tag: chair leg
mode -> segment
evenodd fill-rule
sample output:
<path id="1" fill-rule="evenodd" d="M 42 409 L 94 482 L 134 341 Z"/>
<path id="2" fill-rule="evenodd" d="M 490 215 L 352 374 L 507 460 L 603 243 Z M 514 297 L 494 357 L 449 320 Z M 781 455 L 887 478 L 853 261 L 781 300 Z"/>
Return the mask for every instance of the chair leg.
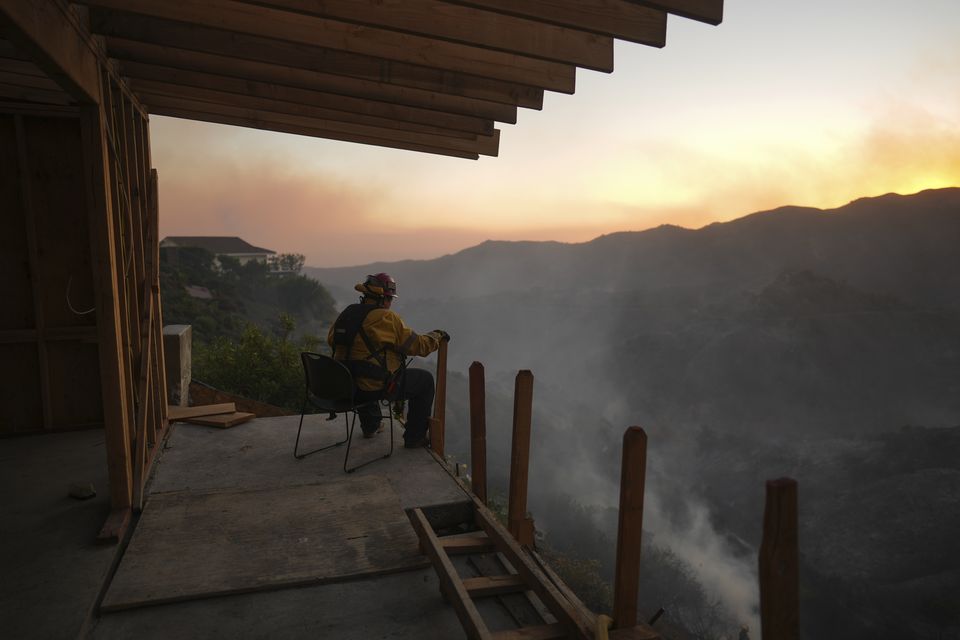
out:
<path id="1" fill-rule="evenodd" d="M 348 442 L 349 436 L 349 430 L 344 440 L 303 453 L 298 454 L 298 448 L 304 417 L 305 409 L 305 405 L 302 410 L 295 444 L 294 457 L 299 460 L 304 458 L 309 455 L 342 445 Z M 344 415 L 346 421 L 346 412 Z"/>
<path id="2" fill-rule="evenodd" d="M 353 419 L 348 437 L 348 442 L 347 449 L 344 461 L 344 472 L 351 473 L 377 460 L 389 458 L 392 454 L 394 449 L 394 422 L 392 412 L 387 414 L 390 421 L 390 441 L 389 452 L 385 455 L 367 461 L 355 466 L 348 468 L 347 463 L 349 458 L 350 448 L 352 441 L 352 436 L 357 417 L 356 411 L 354 414 Z"/>

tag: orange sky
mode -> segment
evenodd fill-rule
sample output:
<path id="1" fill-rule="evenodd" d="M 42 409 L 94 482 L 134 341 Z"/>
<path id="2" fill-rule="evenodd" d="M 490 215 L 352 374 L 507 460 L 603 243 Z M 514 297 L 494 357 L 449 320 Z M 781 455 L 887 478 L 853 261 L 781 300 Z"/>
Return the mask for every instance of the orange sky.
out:
<path id="1" fill-rule="evenodd" d="M 960 185 L 960 3 L 956 0 L 854 0 L 787 3 L 764 0 L 726 0 L 725 22 L 716 28 L 671 16 L 665 50 L 618 42 L 613 75 L 579 71 L 575 96 L 547 94 L 542 112 L 521 110 L 517 125 L 502 125 L 500 157 L 470 161 L 158 117 L 151 118 L 153 161 L 161 176 L 161 235 L 234 235 L 277 251 L 304 253 L 310 266 L 329 266 L 444 255 L 488 239 L 584 241 L 611 231 L 644 229 L 664 223 L 695 227 L 786 204 L 833 207 L 862 196 Z"/>

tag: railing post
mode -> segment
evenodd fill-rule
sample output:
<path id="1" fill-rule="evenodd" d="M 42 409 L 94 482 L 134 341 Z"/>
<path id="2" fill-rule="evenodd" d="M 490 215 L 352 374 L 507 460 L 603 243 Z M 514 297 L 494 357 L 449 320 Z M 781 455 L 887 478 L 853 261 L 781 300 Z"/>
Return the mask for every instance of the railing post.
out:
<path id="1" fill-rule="evenodd" d="M 486 451 L 485 391 L 485 376 L 483 364 L 476 361 L 471 364 L 469 371 L 470 415 L 471 441 L 471 485 L 474 493 L 482 503 L 486 504 L 487 496 Z"/>
<path id="2" fill-rule="evenodd" d="M 613 614 L 614 627 L 619 629 L 637 626 L 637 607 L 645 480 L 647 437 L 643 429 L 633 425 L 624 432 L 622 454 L 618 532 L 616 557 Z"/>
<path id="3" fill-rule="evenodd" d="M 767 481 L 762 542 L 759 555 L 761 634 L 764 640 L 799 640 L 799 562 L 798 539 L 798 486 L 795 480 L 788 478 Z"/>
<path id="4" fill-rule="evenodd" d="M 533 544 L 534 534 L 533 520 L 527 517 L 527 496 L 530 441 L 532 414 L 533 374 L 528 370 L 522 370 L 516 375 L 515 388 L 511 460 L 509 485 L 508 520 L 508 528 L 510 532 L 519 543 L 529 546 Z"/>
<path id="5" fill-rule="evenodd" d="M 430 441 L 431 447 L 439 456 L 444 457 L 445 441 L 445 412 L 448 340 L 442 338 L 438 351 L 433 420 L 430 421 Z"/>

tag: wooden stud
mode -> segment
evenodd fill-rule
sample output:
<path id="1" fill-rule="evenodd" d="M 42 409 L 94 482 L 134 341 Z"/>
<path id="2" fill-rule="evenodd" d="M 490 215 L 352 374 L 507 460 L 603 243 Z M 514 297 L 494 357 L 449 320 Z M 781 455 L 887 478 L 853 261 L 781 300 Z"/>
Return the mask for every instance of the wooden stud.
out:
<path id="1" fill-rule="evenodd" d="M 487 134 L 479 133 L 493 122 L 479 122 L 464 125 L 476 131 L 445 128 L 430 124 L 420 124 L 350 111 L 287 102 L 247 95 L 241 95 L 156 82 L 134 80 L 135 85 L 140 90 L 144 101 L 154 113 L 166 108 L 188 110 L 248 119 L 254 121 L 260 119 L 302 127 L 306 129 L 319 129 L 339 127 L 348 128 L 350 124 L 361 125 L 367 133 L 375 129 L 385 137 L 422 134 L 425 141 L 435 137 L 475 141 L 478 135 L 492 135 L 493 129 Z"/>
<path id="2" fill-rule="evenodd" d="M 309 108 L 327 110 L 317 117 L 334 119 L 330 112 L 337 111 L 386 120 L 420 124 L 436 129 L 447 129 L 489 135 L 494 127 L 493 121 L 453 114 L 445 114 L 432 110 L 398 105 L 261 82 L 129 62 L 124 68 L 135 81 L 134 86 L 137 91 L 158 95 L 176 96 L 235 106 L 253 106 L 262 109 L 300 115 L 310 115 Z"/>
<path id="3" fill-rule="evenodd" d="M 460 536 L 451 536 L 439 538 L 440 544 L 448 555 L 468 554 L 489 552 L 494 549 L 493 541 L 485 534 L 471 534 Z"/>
<path id="4" fill-rule="evenodd" d="M 134 483 L 133 508 L 136 512 L 141 511 L 143 506 L 143 494 L 146 478 L 148 426 L 151 395 L 150 391 L 151 379 L 152 330 L 151 323 L 153 315 L 153 295 L 145 295 L 146 308 L 144 312 L 145 322 L 141 325 L 140 368 L 137 386 L 137 397 L 138 401 L 135 431 L 135 452 L 133 464 Z"/>
<path id="5" fill-rule="evenodd" d="M 763 535 L 759 555 L 760 604 L 761 616 L 761 634 L 764 640 L 797 640 L 799 636 L 799 560 L 798 537 L 798 486 L 795 480 L 787 477 L 766 482 L 766 501 L 764 514 Z"/>
<path id="6" fill-rule="evenodd" d="M 532 19 L 574 29 L 610 36 L 618 39 L 661 48 L 665 45 L 667 13 L 621 0 L 528 0 L 521 2 L 514 0 L 446 0 L 450 2 Z"/>
<path id="7" fill-rule="evenodd" d="M 14 119 L 18 156 L 21 198 L 24 215 L 33 303 L 36 332 L 37 352 L 41 389 L 40 393 L 43 425 L 43 429 L 50 429 L 53 425 L 49 363 L 42 296 L 44 284 L 41 278 L 41 270 L 38 246 L 36 222 L 32 194 L 30 165 L 27 150 L 28 143 L 23 122 L 23 116 L 15 114 Z"/>
<path id="8" fill-rule="evenodd" d="M 637 625 L 637 601 L 639 589 L 639 573 L 645 481 L 647 436 L 642 428 L 634 426 L 624 432 L 621 468 L 619 517 L 615 573 L 613 618 L 616 629 L 631 628 Z"/>
<path id="9" fill-rule="evenodd" d="M 426 36 L 442 41 L 456 42 L 478 47 L 574 65 L 596 71 L 609 72 L 613 70 L 613 45 L 612 38 L 572 29 L 565 29 L 543 22 L 451 4 L 434 0 L 405 0 L 401 3 L 386 3 L 381 0 L 326 0 L 321 4 L 308 0 L 269 0 L 261 3 L 282 10 L 395 31 Z"/>
<path id="10" fill-rule="evenodd" d="M 442 458 L 444 454 L 445 438 L 445 416 L 447 369 L 447 353 L 449 341 L 441 338 L 437 354 L 437 365 L 433 416 L 437 422 L 431 426 L 430 440 L 432 449 Z"/>
<path id="11" fill-rule="evenodd" d="M 575 66 L 438 40 L 410 34 L 369 27 L 360 28 L 346 23 L 229 0 L 182 0 L 176 3 L 155 2 L 151 0 L 88 0 L 84 3 L 95 8 L 117 10 L 151 17 L 190 23 L 243 34 L 260 36 L 303 45 L 341 50 L 352 53 L 532 86 L 572 94 L 575 87 Z"/>
<path id="12" fill-rule="evenodd" d="M 522 370 L 516 375 L 515 385 L 513 425 L 508 504 L 508 527 L 512 535 L 522 544 L 529 546 L 533 544 L 533 529 L 532 522 L 527 516 L 527 496 L 532 415 L 533 384 L 534 378 L 532 372 L 528 370 Z"/>
<path id="13" fill-rule="evenodd" d="M 471 598 L 488 597 L 521 592 L 528 590 L 524 582 L 520 576 L 511 574 L 506 575 L 490 576 L 468 578 L 464 578 L 462 581 L 465 588 Z"/>
<path id="14" fill-rule="evenodd" d="M 629 0 L 629 1 L 674 14 L 683 17 L 707 23 L 713 25 L 721 24 L 723 17 L 723 6 L 724 0 Z"/>
<path id="15" fill-rule="evenodd" d="M 264 120 L 253 120 L 218 114 L 211 114 L 199 111 L 164 108 L 153 109 L 155 114 L 207 122 L 245 127 L 342 141 L 412 151 L 476 160 L 479 156 L 478 152 L 463 151 L 411 142 L 396 141 L 388 138 L 316 128 L 308 128 Z"/>
<path id="16" fill-rule="evenodd" d="M 110 37 L 106 40 L 111 55 L 122 61 L 125 75 L 133 75 L 129 63 L 138 63 L 143 68 L 169 68 L 202 73 L 207 75 L 235 78 L 314 91 L 320 93 L 337 95 L 455 114 L 485 120 L 512 123 L 517 122 L 517 106 L 492 101 L 446 94 L 379 81 L 307 70 L 282 65 L 177 48 L 146 42 Z"/>
<path id="17" fill-rule="evenodd" d="M 482 363 L 474 361 L 469 369 L 470 414 L 471 436 L 471 487 L 473 492 L 482 503 L 486 504 L 487 500 L 486 438 L 485 391 L 485 375 Z"/>
<path id="18" fill-rule="evenodd" d="M 129 509 L 132 502 L 132 476 L 128 419 L 127 367 L 124 356 L 124 347 L 121 323 L 121 303 L 117 279 L 116 242 L 108 155 L 105 130 L 106 122 L 102 105 L 81 106 L 81 132 L 84 151 L 85 191 L 88 213 L 95 296 L 105 440 L 108 464 L 111 505 L 114 509 Z"/>

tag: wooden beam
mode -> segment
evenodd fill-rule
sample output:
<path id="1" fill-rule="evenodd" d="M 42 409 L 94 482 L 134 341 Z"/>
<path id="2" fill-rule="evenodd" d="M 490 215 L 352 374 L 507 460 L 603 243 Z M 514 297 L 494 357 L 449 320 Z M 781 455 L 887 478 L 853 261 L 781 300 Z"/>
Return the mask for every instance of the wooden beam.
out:
<path id="1" fill-rule="evenodd" d="M 634 426 L 626 430 L 623 437 L 621 468 L 619 516 L 615 572 L 613 617 L 615 629 L 631 628 L 637 625 L 637 601 L 639 590 L 639 572 L 645 484 L 647 436 L 642 428 Z"/>
<path id="2" fill-rule="evenodd" d="M 67 4 L 59 0 L 48 0 L 40 2 L 29 0 L 3 0 L 0 4 L 0 34 L 23 48 L 37 65 L 41 68 L 78 102 L 94 103 L 99 99 L 98 60 L 79 28 L 76 18 Z"/>
<path id="3" fill-rule="evenodd" d="M 409 514 L 411 522 L 419 537 L 422 549 L 430 559 L 437 573 L 441 586 L 441 591 L 447 598 L 454 609 L 468 638 L 472 640 L 484 640 L 490 635 L 486 625 L 472 601 L 451 561 L 443 550 L 433 529 L 420 509 L 415 507 Z"/>
<path id="4" fill-rule="evenodd" d="M 448 129 L 476 134 L 491 135 L 494 129 L 494 121 L 374 101 L 266 83 L 135 63 L 129 63 L 124 66 L 137 92 L 184 97 L 191 96 L 204 101 L 241 106 L 241 98 L 247 98 L 248 102 L 259 100 L 265 104 L 272 103 L 277 106 L 268 110 L 303 115 L 311 108 L 345 112 L 355 115 L 421 124 L 433 128 Z M 288 111 L 298 106 L 300 110 L 296 112 Z M 283 104 L 288 105 L 283 112 Z M 325 117 L 331 119 L 329 112 Z"/>
<path id="5" fill-rule="evenodd" d="M 417 89 L 438 94 L 471 98 L 527 108 L 541 109 L 543 100 L 543 90 L 535 87 L 385 60 L 379 58 L 271 39 L 254 35 L 233 33 L 223 30 L 134 15 L 94 10 L 91 14 L 91 28 L 94 32 L 108 36 L 214 54 L 229 58 L 276 65 L 304 71 L 358 79 L 381 84 Z"/>
<path id="6" fill-rule="evenodd" d="M 548 624 L 512 629 L 502 630 L 494 633 L 490 636 L 490 640 L 556 640 L 570 638 L 569 633 L 564 625 L 557 623 Z"/>
<path id="7" fill-rule="evenodd" d="M 467 578 L 462 579 L 464 587 L 469 594 L 471 598 L 486 597 L 522 592 L 528 589 L 520 576 L 516 575 L 508 574 L 496 576 Z"/>
<path id="8" fill-rule="evenodd" d="M 799 561 L 798 538 L 798 484 L 788 477 L 766 482 L 766 499 L 763 526 L 763 533 L 759 556 L 761 634 L 764 640 L 799 640 Z"/>
<path id="9" fill-rule="evenodd" d="M 309 0 L 258 0 L 257 4 L 308 15 L 418 35 L 578 66 L 607 73 L 613 70 L 613 41 L 610 37 L 557 26 L 542 22 L 434 0 L 405 0 L 401 2 L 384 2 L 380 0 L 329 0 L 319 3 Z"/>
<path id="10" fill-rule="evenodd" d="M 439 540 L 446 553 L 449 555 L 480 553 L 491 551 L 495 548 L 490 538 L 485 534 L 473 534 L 469 535 L 441 537 Z"/>
<path id="11" fill-rule="evenodd" d="M 498 152 L 499 132 L 495 130 L 493 135 L 464 138 L 412 131 L 396 128 L 386 128 L 350 122 L 318 119 L 280 113 L 268 112 L 258 109 L 227 106 L 215 103 L 175 99 L 172 104 L 169 98 L 144 93 L 144 99 L 150 103 L 155 113 L 177 117 L 194 117 L 206 121 L 222 118 L 222 124 L 237 124 L 243 122 L 242 126 L 272 130 L 272 126 L 291 127 L 296 133 L 316 137 L 328 137 L 328 133 L 393 141 L 399 143 L 419 145 L 465 153 L 495 156 Z"/>
<path id="12" fill-rule="evenodd" d="M 516 123 L 517 107 L 490 101 L 445 94 L 387 83 L 284 66 L 124 39 L 109 37 L 106 43 L 111 56 L 120 60 L 155 66 L 194 71 L 216 76 L 224 76 L 333 94 L 457 114 L 487 120 Z M 123 64 L 125 72 L 128 65 Z"/>
<path id="13" fill-rule="evenodd" d="M 96 104 L 81 107 L 81 122 L 86 190 L 95 296 L 105 440 L 107 453 L 111 506 L 115 509 L 129 509 L 132 502 L 132 470 L 130 462 L 130 444 L 127 418 L 129 401 L 125 381 L 127 376 L 121 327 L 121 313 L 118 289 L 115 237 L 112 221 L 113 215 L 104 115 L 102 107 Z"/>
<path id="14" fill-rule="evenodd" d="M 723 17 L 723 6 L 724 0 L 628 0 L 633 3 L 668 12 L 672 14 L 713 25 L 721 24 Z"/>
<path id="15" fill-rule="evenodd" d="M 60 90 L 54 91 L 30 87 L 0 83 L 0 97 L 13 99 L 50 105 L 67 105 L 71 104 L 71 98 L 69 94 Z"/>
<path id="16" fill-rule="evenodd" d="M 485 397 L 485 375 L 482 363 L 474 361 L 469 368 L 470 427 L 471 431 L 471 489 L 480 501 L 486 504 L 487 499 L 486 430 Z"/>
<path id="17" fill-rule="evenodd" d="M 441 339 L 437 353 L 437 362 L 435 392 L 433 412 L 434 421 L 431 422 L 430 431 L 430 441 L 431 447 L 442 459 L 445 454 L 445 417 L 447 370 L 447 356 L 449 339 Z"/>
<path id="18" fill-rule="evenodd" d="M 528 370 L 522 370 L 516 375 L 515 386 L 512 440 L 508 502 L 508 527 L 512 535 L 522 544 L 529 546 L 533 544 L 533 529 L 532 522 L 527 516 L 527 500 L 533 389 L 533 374 Z"/>
<path id="19" fill-rule="evenodd" d="M 449 2 L 531 19 L 608 36 L 618 39 L 656 47 L 664 47 L 666 40 L 667 16 L 665 12 L 620 0 L 445 0 Z"/>
<path id="20" fill-rule="evenodd" d="M 184 0 L 174 3 L 151 0 L 86 0 L 86 4 L 94 7 L 201 25 L 238 33 L 259 36 L 305 45 L 345 51 L 357 54 L 523 84 L 565 93 L 573 93 L 575 85 L 575 70 L 573 66 L 392 31 L 367 27 L 229 0 Z"/>
<path id="21" fill-rule="evenodd" d="M 356 135 L 322 129 L 312 129 L 264 120 L 260 118 L 253 120 L 212 113 L 182 109 L 159 108 L 154 110 L 154 114 L 193 120 L 284 133 L 385 147 L 475 160 L 479 158 L 479 153 L 464 152 L 418 144 L 399 142 L 383 138 Z"/>

